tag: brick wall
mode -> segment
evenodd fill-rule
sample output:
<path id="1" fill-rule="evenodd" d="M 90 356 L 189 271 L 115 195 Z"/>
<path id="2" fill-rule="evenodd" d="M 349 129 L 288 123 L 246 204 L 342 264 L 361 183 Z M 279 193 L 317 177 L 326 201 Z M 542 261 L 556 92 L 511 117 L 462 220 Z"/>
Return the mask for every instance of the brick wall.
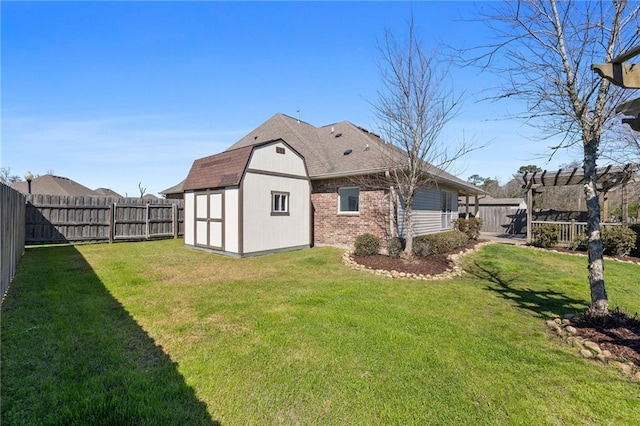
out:
<path id="1" fill-rule="evenodd" d="M 359 214 L 338 214 L 338 187 L 358 186 L 351 180 L 344 178 L 342 179 L 331 179 L 312 182 L 312 191 L 311 198 L 313 206 L 314 230 L 314 243 L 319 244 L 342 245 L 353 246 L 356 236 L 365 233 L 370 233 L 380 238 L 381 246 L 385 246 L 386 241 L 389 237 L 389 204 L 388 191 L 380 190 L 367 190 L 360 187 Z"/>

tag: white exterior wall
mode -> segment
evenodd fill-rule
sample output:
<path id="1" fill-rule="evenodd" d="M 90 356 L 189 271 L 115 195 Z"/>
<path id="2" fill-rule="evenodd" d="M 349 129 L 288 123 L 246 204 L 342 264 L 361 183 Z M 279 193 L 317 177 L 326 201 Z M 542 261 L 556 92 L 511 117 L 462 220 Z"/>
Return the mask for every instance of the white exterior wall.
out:
<path id="1" fill-rule="evenodd" d="M 225 238 L 225 251 L 236 253 L 239 253 L 239 190 L 236 188 L 230 188 L 225 190 L 225 211 L 224 216 Z"/>
<path id="2" fill-rule="evenodd" d="M 300 156 L 294 152 L 286 145 L 282 142 L 255 149 L 250 160 L 249 168 L 268 172 L 283 173 L 299 176 L 307 176 L 305 165 Z M 277 147 L 285 150 L 285 154 L 280 154 L 276 152 Z"/>
<path id="3" fill-rule="evenodd" d="M 247 173 L 244 178 L 243 193 L 243 250 L 245 254 L 262 251 L 310 245 L 310 186 L 307 180 L 270 176 L 251 173 Z M 271 191 L 285 192 L 289 193 L 289 216 L 271 216 Z"/>
<path id="4" fill-rule="evenodd" d="M 195 202 L 195 196 L 192 192 L 190 193 L 185 193 L 184 196 L 184 240 L 186 245 L 194 245 L 194 220 L 195 214 L 194 210 Z"/>

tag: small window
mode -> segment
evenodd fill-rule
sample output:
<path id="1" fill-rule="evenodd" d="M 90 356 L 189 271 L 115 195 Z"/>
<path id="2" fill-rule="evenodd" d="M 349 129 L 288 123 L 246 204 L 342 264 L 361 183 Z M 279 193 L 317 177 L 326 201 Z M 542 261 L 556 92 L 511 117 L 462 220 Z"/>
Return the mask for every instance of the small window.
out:
<path id="1" fill-rule="evenodd" d="M 272 208 L 271 209 L 271 216 L 284 215 L 289 215 L 289 192 L 280 192 L 272 191 L 271 194 L 272 201 L 271 204 Z"/>
<path id="2" fill-rule="evenodd" d="M 338 189 L 339 201 L 339 213 L 355 213 L 359 212 L 359 187 L 347 187 Z"/>

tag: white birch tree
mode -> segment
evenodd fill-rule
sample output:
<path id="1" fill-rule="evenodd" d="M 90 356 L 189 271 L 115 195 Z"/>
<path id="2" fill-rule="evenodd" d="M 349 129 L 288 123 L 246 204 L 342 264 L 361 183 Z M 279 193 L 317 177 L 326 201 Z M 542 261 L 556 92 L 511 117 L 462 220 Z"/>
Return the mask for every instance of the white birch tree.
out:
<path id="1" fill-rule="evenodd" d="M 495 31 L 496 42 L 482 48 L 472 61 L 499 75 L 503 79 L 498 98 L 516 97 L 526 102 L 526 111 L 519 117 L 540 130 L 542 137 L 561 136 L 561 143 L 549 148 L 554 150 L 580 145 L 583 153 L 584 192 L 588 213 L 588 272 L 591 294 L 591 304 L 587 314 L 594 317 L 605 317 L 608 313 L 608 301 L 605 285 L 603 262 L 603 250 L 600 232 L 600 208 L 596 179 L 596 163 L 601 153 L 601 141 L 615 125 L 619 125 L 619 120 L 614 120 L 615 106 L 629 97 L 633 91 L 619 89 L 597 75 L 591 69 L 591 64 L 609 61 L 617 54 L 638 43 L 638 3 L 631 3 L 624 0 L 594 1 L 522 0 L 502 3 L 480 18 Z"/>

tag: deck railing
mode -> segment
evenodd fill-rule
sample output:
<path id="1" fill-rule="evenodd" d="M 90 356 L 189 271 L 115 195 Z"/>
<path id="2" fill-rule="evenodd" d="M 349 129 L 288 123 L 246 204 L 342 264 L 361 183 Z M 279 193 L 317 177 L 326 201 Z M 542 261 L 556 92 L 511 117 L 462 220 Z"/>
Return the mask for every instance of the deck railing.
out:
<path id="1" fill-rule="evenodd" d="M 573 220 L 569 222 L 553 221 L 532 221 L 532 229 L 547 224 L 556 224 L 559 228 L 559 239 L 558 243 L 561 244 L 570 245 L 574 243 L 582 236 L 586 234 L 587 228 L 587 222 L 580 222 Z M 622 226 L 622 223 L 613 223 L 601 223 L 601 229 L 608 227 Z"/>

